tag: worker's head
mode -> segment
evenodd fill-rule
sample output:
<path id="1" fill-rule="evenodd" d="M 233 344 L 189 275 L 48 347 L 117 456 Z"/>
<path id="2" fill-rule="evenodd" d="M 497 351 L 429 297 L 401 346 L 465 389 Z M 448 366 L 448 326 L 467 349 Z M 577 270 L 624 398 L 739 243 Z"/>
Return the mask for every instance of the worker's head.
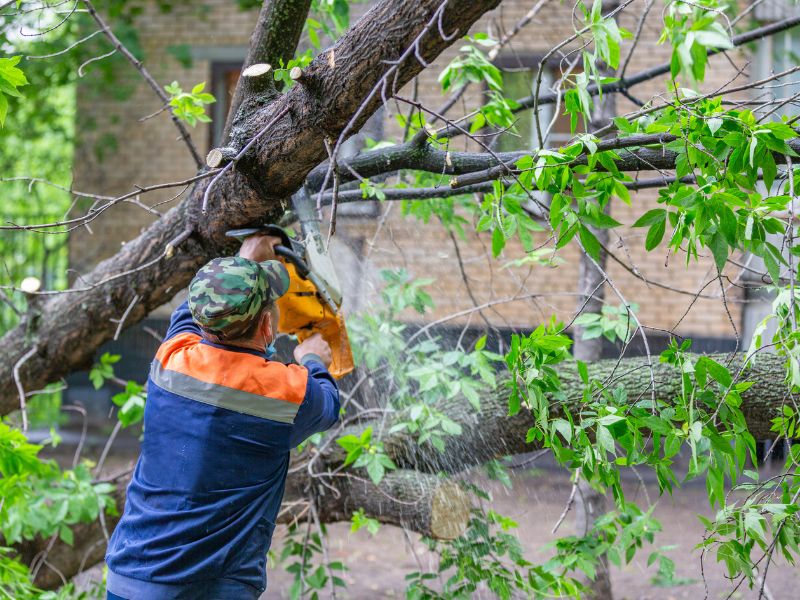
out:
<path id="1" fill-rule="evenodd" d="M 193 317 L 201 328 L 205 337 L 211 341 L 226 344 L 265 347 L 273 341 L 277 331 L 278 315 L 275 301 L 287 291 L 289 284 L 289 275 L 282 263 L 273 260 L 260 263 L 239 256 L 214 259 L 201 268 L 189 286 L 188 304 Z"/>

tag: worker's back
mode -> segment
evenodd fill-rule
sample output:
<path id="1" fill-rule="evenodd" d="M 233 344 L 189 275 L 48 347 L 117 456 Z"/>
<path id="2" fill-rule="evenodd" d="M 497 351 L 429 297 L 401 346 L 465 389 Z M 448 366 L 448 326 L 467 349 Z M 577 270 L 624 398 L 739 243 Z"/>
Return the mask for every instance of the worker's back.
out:
<path id="1" fill-rule="evenodd" d="M 142 449 L 128 492 L 124 514 L 111 539 L 107 556 L 110 589 L 127 598 L 257 598 L 265 586 L 265 559 L 283 494 L 290 449 L 315 432 L 329 428 L 337 420 L 339 405 L 336 385 L 321 363 L 311 359 L 302 366 L 270 362 L 264 353 L 205 342 L 184 305 L 174 315 L 168 336 L 154 359 L 149 380 Z"/>

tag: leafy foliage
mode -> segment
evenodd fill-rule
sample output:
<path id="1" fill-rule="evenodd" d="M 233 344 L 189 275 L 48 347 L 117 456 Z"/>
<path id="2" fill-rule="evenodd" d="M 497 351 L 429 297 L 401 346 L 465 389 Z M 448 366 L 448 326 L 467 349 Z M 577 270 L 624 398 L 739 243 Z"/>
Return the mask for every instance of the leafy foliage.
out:
<path id="1" fill-rule="evenodd" d="M 383 478 L 387 469 L 392 470 L 397 468 L 394 462 L 386 455 L 380 442 L 372 442 L 372 428 L 367 426 L 360 436 L 350 435 L 343 436 L 337 439 L 337 443 L 348 452 L 343 466 L 353 465 L 354 468 L 365 468 L 370 478 L 376 486 Z"/>
<path id="2" fill-rule="evenodd" d="M 4 125 L 8 109 L 8 101 L 6 96 L 22 97 L 18 88 L 28 84 L 28 82 L 23 71 L 16 66 L 22 57 L 18 56 L 7 58 L 0 58 L 0 128 Z"/>
<path id="3" fill-rule="evenodd" d="M 122 382 L 116 378 L 113 365 L 120 361 L 121 356 L 106 352 L 101 356 L 100 361 L 93 366 L 89 373 L 89 377 L 95 389 L 100 390 L 108 381 L 125 386 L 122 391 L 112 396 L 113 403 L 119 407 L 118 416 L 121 426 L 126 427 L 143 421 L 146 398 L 145 387 L 133 381 Z"/>
<path id="4" fill-rule="evenodd" d="M 439 77 L 439 81 L 443 91 L 463 86 L 468 82 L 479 83 L 484 83 L 492 90 L 498 92 L 502 91 L 502 76 L 500 71 L 476 45 L 494 46 L 496 42 L 488 38 L 487 34 L 477 34 L 469 39 L 472 43 L 461 47 L 459 56 L 452 60 L 442 71 Z"/>
<path id="5" fill-rule="evenodd" d="M 632 318 L 632 313 L 638 310 L 638 305 L 632 304 L 629 308 L 623 305 L 616 307 L 609 305 L 603 305 L 600 314 L 594 313 L 583 313 L 574 320 L 573 324 L 584 328 L 583 339 L 588 340 L 603 336 L 611 342 L 620 341 L 624 343 L 628 342 L 635 331 L 634 322 Z"/>
<path id="6" fill-rule="evenodd" d="M 38 455 L 43 446 L 29 443 L 21 431 L 0 422 L 0 497 L 4 498 L 0 506 L 0 527 L 6 544 L 13 544 L 22 540 L 30 540 L 37 536 L 47 537 L 55 534 L 68 545 L 74 543 L 71 525 L 96 520 L 101 511 L 116 514 L 113 500 L 110 496 L 113 486 L 106 483 L 93 483 L 89 464 L 81 464 L 71 470 L 62 471 L 54 462 L 40 459 Z M 11 549 L 0 549 L 0 583 L 7 596 L 22 600 L 64 597 L 59 595 L 48 595 L 36 589 L 31 583 L 27 567 L 20 564 Z"/>
<path id="7" fill-rule="evenodd" d="M 351 520 L 351 531 L 356 532 L 364 528 L 372 535 L 377 534 L 380 529 L 380 524 L 377 520 L 367 516 L 366 515 L 363 508 L 361 508 L 357 511 L 353 512 Z"/>
<path id="8" fill-rule="evenodd" d="M 169 106 L 173 108 L 173 113 L 176 117 L 194 127 L 198 122 L 207 123 L 212 120 L 206 115 L 205 109 L 205 105 L 217 102 L 213 95 L 203 91 L 205 87 L 205 81 L 195 85 L 190 92 L 183 92 L 177 81 L 173 81 L 172 84 L 165 86 L 165 91 L 170 95 L 169 102 Z"/>
<path id="9" fill-rule="evenodd" d="M 733 47 L 728 33 L 718 20 L 720 4 L 715 0 L 705 0 L 695 4 L 690 4 L 681 2 L 670 5 L 664 18 L 664 28 L 659 42 L 669 41 L 673 48 L 671 64 L 671 75 L 673 79 L 683 74 L 693 86 L 705 78 L 705 70 L 708 60 L 708 49 L 729 49 Z"/>
<path id="10" fill-rule="evenodd" d="M 409 338 L 408 327 L 399 318 L 408 309 L 422 315 L 433 306 L 432 299 L 424 288 L 431 283 L 430 279 L 411 280 L 404 270 L 381 272 L 386 285 L 381 292 L 384 308 L 353 320 L 350 332 L 356 363 L 367 369 L 376 385 L 387 389 L 387 408 L 396 412 L 388 433 L 403 431 L 410 433 L 419 444 L 429 444 L 443 452 L 447 436 L 461 435 L 461 426 L 447 416 L 438 408 L 442 402 L 460 396 L 464 397 L 477 411 L 480 407 L 480 389 L 497 385 L 496 364 L 501 360 L 500 356 L 486 349 L 486 337 L 479 338 L 469 353 L 460 348 L 447 349 L 440 338 L 430 335 L 418 341 Z"/>
<path id="11" fill-rule="evenodd" d="M 285 570 L 294 576 L 294 580 L 289 592 L 289 599 L 294 600 L 307 597 L 311 600 L 318 600 L 327 596 L 324 591 L 329 585 L 332 590 L 346 587 L 346 582 L 336 573 L 341 573 L 347 570 L 346 566 L 340 562 L 325 562 L 323 554 L 323 538 L 320 532 L 312 532 L 309 527 L 304 531 L 298 524 L 292 523 L 288 528 L 288 534 L 280 558 L 280 562 L 285 564 Z M 325 527 L 321 526 L 321 533 L 326 534 Z"/>
<path id="12" fill-rule="evenodd" d="M 454 540 L 445 542 L 428 539 L 424 540 L 430 549 L 440 556 L 437 572 L 412 572 L 405 577 L 408 583 L 405 597 L 409 600 L 470 599 L 483 585 L 496 597 L 506 600 L 520 593 L 529 597 L 540 596 L 574 596 L 579 593 L 580 585 L 572 579 L 564 577 L 556 562 L 552 561 L 542 566 L 536 566 L 524 559 L 519 541 L 510 531 L 518 526 L 516 522 L 491 510 L 474 509 L 466 532 Z M 442 581 L 440 591 L 430 586 L 437 581 Z"/>

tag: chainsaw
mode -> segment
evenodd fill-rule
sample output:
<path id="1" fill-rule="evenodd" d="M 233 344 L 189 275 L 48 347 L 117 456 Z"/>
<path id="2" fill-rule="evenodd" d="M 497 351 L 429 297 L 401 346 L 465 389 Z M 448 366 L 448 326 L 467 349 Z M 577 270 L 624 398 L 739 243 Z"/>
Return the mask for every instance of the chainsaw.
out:
<path id="1" fill-rule="evenodd" d="M 343 298 L 338 278 L 321 236 L 315 206 L 306 190 L 302 189 L 292 199 L 293 210 L 300 223 L 302 239 L 291 239 L 279 225 L 269 224 L 227 231 L 226 236 L 242 239 L 259 233 L 280 238 L 282 242 L 274 247 L 275 253 L 286 267 L 290 277 L 290 284 L 286 293 L 276 301 L 279 311 L 278 333 L 296 336 L 300 343 L 315 333 L 320 333 L 331 347 L 332 361 L 329 371 L 333 377 L 340 379 L 354 369 L 353 359 L 341 306 Z"/>

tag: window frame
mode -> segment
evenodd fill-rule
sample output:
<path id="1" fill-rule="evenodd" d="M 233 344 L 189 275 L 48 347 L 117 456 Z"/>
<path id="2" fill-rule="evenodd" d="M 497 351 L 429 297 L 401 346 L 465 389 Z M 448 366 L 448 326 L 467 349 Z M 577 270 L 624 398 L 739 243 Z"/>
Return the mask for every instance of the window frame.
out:
<path id="1" fill-rule="evenodd" d="M 503 74 L 517 72 L 530 72 L 534 78 L 540 62 L 545 57 L 545 53 L 533 52 L 514 52 L 510 51 L 499 54 L 494 60 L 492 64 L 500 70 Z M 559 69 L 561 61 L 551 57 L 542 65 L 546 76 L 549 80 L 551 85 L 561 77 Z M 542 148 L 551 149 L 558 146 L 572 138 L 572 134 L 564 134 L 557 132 L 551 132 Z M 552 119 L 555 108 L 554 104 L 540 106 L 541 111 L 547 111 L 545 120 L 541 124 L 549 124 Z M 532 139 L 538 137 L 534 127 L 532 127 L 532 138 L 529 143 L 535 143 Z M 484 85 L 484 90 L 488 92 L 488 86 Z M 520 149 L 529 150 L 530 146 Z M 543 77 L 543 86 L 546 81 Z M 530 93 L 534 93 L 531 88 Z M 563 108 L 563 103 L 559 106 Z M 563 135 L 565 139 L 560 139 Z"/>
<path id="2" fill-rule="evenodd" d="M 211 92 L 217 100 L 212 106 L 212 122 L 209 128 L 209 148 L 218 147 L 222 142 L 222 134 L 232 98 L 227 86 L 227 75 L 237 69 L 241 74 L 244 58 L 240 61 L 228 60 L 210 60 L 211 74 Z"/>
<path id="3" fill-rule="evenodd" d="M 494 60 L 492 64 L 498 68 L 503 74 L 526 71 L 531 73 L 535 80 L 535 75 L 540 63 L 545 55 L 537 52 L 505 52 L 498 55 Z M 547 220 L 540 205 L 549 207 L 553 195 L 546 192 L 537 191 L 530 192 L 537 197 L 537 202 L 528 199 L 522 204 L 526 211 L 536 220 Z M 552 73 L 551 85 L 557 80 L 556 76 L 561 77 L 559 69 L 560 61 L 551 58 L 542 65 L 546 73 Z M 510 151 L 530 150 L 535 139 L 538 135 L 531 115 L 531 139 L 524 143 L 522 148 L 510 149 Z M 554 140 L 554 135 L 558 136 L 563 134 L 551 132 L 543 146 L 545 149 L 557 147 L 561 144 L 563 140 Z M 539 108 L 547 111 L 546 122 L 548 125 L 553 117 L 555 105 L 551 104 Z M 504 134 L 500 133 L 495 139 L 499 139 Z M 484 91 L 488 91 L 488 86 L 484 84 Z M 574 137 L 570 134 L 564 141 Z M 531 88 L 530 93 L 534 93 Z"/>

